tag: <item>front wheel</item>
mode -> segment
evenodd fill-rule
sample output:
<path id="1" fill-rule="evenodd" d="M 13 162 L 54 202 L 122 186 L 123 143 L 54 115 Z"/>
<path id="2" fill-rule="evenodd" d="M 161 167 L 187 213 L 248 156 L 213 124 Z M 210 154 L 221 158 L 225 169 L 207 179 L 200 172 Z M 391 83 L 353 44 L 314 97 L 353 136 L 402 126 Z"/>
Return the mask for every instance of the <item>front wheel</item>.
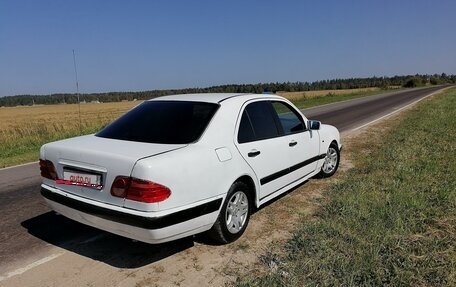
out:
<path id="1" fill-rule="evenodd" d="M 332 143 L 329 147 L 325 156 L 323 165 L 319 174 L 321 178 L 322 177 L 329 177 L 333 175 L 336 171 L 339 165 L 340 159 L 340 152 L 337 145 L 338 144 Z"/>
<path id="2" fill-rule="evenodd" d="M 249 189 L 247 185 L 242 182 L 237 182 L 233 184 L 228 192 L 227 196 L 217 220 L 212 228 L 209 232 L 210 237 L 220 243 L 224 244 L 232 242 L 239 238 L 244 232 L 248 224 L 251 212 L 250 204 L 251 205 Z"/>

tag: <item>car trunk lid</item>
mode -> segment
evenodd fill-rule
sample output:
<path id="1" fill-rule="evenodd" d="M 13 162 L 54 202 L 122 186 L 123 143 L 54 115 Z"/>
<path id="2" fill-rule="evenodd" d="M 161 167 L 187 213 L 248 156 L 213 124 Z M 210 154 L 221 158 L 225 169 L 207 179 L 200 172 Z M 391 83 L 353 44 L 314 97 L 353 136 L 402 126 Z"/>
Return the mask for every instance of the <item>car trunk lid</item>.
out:
<path id="1" fill-rule="evenodd" d="M 56 187 L 72 194 L 102 202 L 119 206 L 123 206 L 124 202 L 123 198 L 114 197 L 110 193 L 111 185 L 117 175 L 130 176 L 133 168 L 138 160 L 160 154 L 172 151 L 187 146 L 184 144 L 156 144 L 110 139 L 94 136 L 96 135 L 88 135 L 55 142 L 47 144 L 43 147 L 44 151 L 45 159 L 52 161 L 57 171 L 59 180 L 54 183 Z M 75 180 L 79 184 L 74 184 Z"/>

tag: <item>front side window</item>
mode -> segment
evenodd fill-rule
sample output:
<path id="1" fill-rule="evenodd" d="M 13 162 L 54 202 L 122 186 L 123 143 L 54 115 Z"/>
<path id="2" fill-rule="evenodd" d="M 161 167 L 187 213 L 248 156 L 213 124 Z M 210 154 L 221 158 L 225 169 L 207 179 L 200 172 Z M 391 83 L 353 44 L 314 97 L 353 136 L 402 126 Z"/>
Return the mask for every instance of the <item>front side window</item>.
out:
<path id="1" fill-rule="evenodd" d="M 131 141 L 162 144 L 186 144 L 191 143 L 199 139 L 218 108 L 217 104 L 201 102 L 179 101 L 146 101 L 140 105 L 119 118 L 96 134 L 99 137 Z"/>
<path id="2" fill-rule="evenodd" d="M 282 127 L 283 131 L 285 135 L 301 132 L 305 130 L 305 126 L 301 118 L 294 109 L 282 102 L 273 102 L 272 105 L 273 108 L 277 114 L 280 123 Z"/>

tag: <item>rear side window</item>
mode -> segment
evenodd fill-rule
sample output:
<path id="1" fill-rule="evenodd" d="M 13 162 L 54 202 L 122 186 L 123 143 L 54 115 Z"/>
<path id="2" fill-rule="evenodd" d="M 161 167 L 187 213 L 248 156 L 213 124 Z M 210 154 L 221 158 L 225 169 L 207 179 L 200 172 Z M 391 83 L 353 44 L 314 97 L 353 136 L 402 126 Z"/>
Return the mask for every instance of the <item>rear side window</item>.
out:
<path id="1" fill-rule="evenodd" d="M 275 121 L 273 111 L 270 103 L 266 101 L 261 102 L 255 102 L 248 105 L 245 109 L 241 118 L 241 121 L 239 129 L 238 138 L 239 143 L 249 142 L 255 140 L 260 140 L 279 136 L 279 132 Z"/>
<path id="2" fill-rule="evenodd" d="M 248 115 L 246 110 L 245 109 L 242 115 L 239 129 L 238 138 L 238 142 L 241 143 L 250 142 L 255 140 L 255 135 Z"/>
<path id="3" fill-rule="evenodd" d="M 198 140 L 218 108 L 218 104 L 200 102 L 178 101 L 147 101 L 127 113 L 96 134 L 96 136 L 107 138 L 131 141 L 162 144 L 187 144 Z"/>

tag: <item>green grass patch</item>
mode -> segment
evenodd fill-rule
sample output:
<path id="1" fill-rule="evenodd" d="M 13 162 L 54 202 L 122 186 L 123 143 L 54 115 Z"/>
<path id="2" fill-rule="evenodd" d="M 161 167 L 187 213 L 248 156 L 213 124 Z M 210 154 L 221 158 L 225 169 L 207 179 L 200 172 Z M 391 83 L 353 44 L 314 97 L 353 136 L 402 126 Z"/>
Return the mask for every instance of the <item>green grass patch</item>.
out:
<path id="1" fill-rule="evenodd" d="M 300 109 L 303 109 L 317 106 L 327 104 L 343 101 L 374 95 L 379 94 L 386 93 L 392 90 L 376 90 L 374 91 L 358 91 L 351 93 L 343 94 L 339 94 L 329 93 L 325 95 L 314 97 L 306 98 L 292 99 L 291 101 L 294 105 Z M 399 89 L 395 89 L 394 91 L 399 91 Z"/>
<path id="2" fill-rule="evenodd" d="M 277 270 L 258 278 L 238 278 L 236 286 L 456 286 L 456 118 L 454 114 L 456 107 L 456 90 L 452 89 L 418 105 L 396 122 L 390 121 L 391 129 L 364 137 L 362 142 L 354 143 L 353 151 L 355 167 L 348 171 L 324 193 L 324 198 L 320 200 L 321 207 L 313 218 L 303 218 L 302 222 L 284 248 L 284 264 Z"/>

